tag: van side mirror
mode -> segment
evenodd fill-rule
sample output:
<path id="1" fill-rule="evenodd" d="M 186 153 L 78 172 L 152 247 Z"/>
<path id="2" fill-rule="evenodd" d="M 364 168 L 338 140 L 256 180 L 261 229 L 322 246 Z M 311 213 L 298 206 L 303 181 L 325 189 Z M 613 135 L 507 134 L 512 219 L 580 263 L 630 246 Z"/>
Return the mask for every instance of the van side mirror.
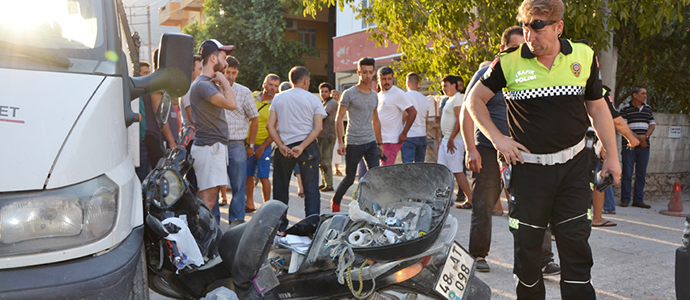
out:
<path id="1" fill-rule="evenodd" d="M 179 33 L 164 33 L 161 39 L 159 49 L 159 68 L 153 73 L 147 76 L 130 78 L 132 85 L 130 96 L 131 100 L 135 99 L 143 95 L 163 90 L 172 97 L 180 97 L 186 94 L 191 83 L 191 77 L 193 66 L 193 53 L 194 41 L 192 36 Z"/>
<path id="2" fill-rule="evenodd" d="M 161 100 L 155 117 L 159 128 L 161 128 L 167 123 L 170 113 L 170 111 L 172 107 L 172 100 L 168 92 L 164 93 Z"/>

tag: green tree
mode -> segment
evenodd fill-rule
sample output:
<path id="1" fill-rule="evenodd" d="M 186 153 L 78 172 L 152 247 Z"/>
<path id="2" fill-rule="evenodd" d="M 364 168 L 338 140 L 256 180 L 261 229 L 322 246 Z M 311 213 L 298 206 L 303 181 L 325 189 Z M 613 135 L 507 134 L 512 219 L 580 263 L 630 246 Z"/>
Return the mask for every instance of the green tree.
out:
<path id="1" fill-rule="evenodd" d="M 378 45 L 398 44 L 403 56 L 400 62 L 396 62 L 394 66 L 402 81 L 402 75 L 410 71 L 423 72 L 433 84 L 432 88 L 439 90 L 439 80 L 445 74 L 459 74 L 467 81 L 482 61 L 493 59 L 500 43 L 500 35 L 504 29 L 517 23 L 515 17 L 521 0 L 496 1 L 490 0 L 471 0 L 459 1 L 437 0 L 387 0 L 371 1 L 370 7 L 362 7 L 359 0 L 302 0 L 305 14 L 312 14 L 326 6 L 337 5 L 342 9 L 346 6 L 353 7 L 359 18 L 376 25 L 376 29 L 370 29 L 371 37 L 376 40 Z M 563 36 L 574 40 L 585 39 L 589 40 L 597 51 L 609 48 L 610 30 L 629 24 L 644 38 L 659 32 L 665 24 L 682 18 L 681 8 L 690 5 L 690 0 L 641 0 L 637 1 L 621 0 L 575 0 L 565 2 L 565 12 L 564 16 L 565 28 Z"/>
<path id="2" fill-rule="evenodd" d="M 632 87 L 636 85 L 643 85 L 647 87 L 648 95 L 648 103 L 653 107 L 655 111 L 673 113 L 683 112 L 690 113 L 690 6 L 683 9 L 683 19 L 674 21 L 663 27 L 662 31 L 643 39 L 632 23 L 622 26 L 615 32 L 614 42 L 619 51 L 616 90 L 616 106 L 628 98 L 632 93 Z"/>
<path id="3" fill-rule="evenodd" d="M 240 67 L 237 82 L 242 84 L 253 90 L 261 90 L 264 77 L 270 73 L 278 74 L 283 81 L 288 80 L 288 72 L 294 66 L 302 66 L 306 63 L 300 58 L 305 55 L 313 55 L 312 50 L 299 42 L 285 39 L 283 33 L 285 22 L 282 13 L 284 8 L 279 2 L 268 0 L 206 0 L 204 4 L 206 19 L 204 23 L 195 22 L 184 28 L 183 32 L 194 36 L 196 44 L 200 45 L 203 40 L 214 38 L 225 44 L 235 45 L 235 49 L 232 54 L 240 61 Z"/>

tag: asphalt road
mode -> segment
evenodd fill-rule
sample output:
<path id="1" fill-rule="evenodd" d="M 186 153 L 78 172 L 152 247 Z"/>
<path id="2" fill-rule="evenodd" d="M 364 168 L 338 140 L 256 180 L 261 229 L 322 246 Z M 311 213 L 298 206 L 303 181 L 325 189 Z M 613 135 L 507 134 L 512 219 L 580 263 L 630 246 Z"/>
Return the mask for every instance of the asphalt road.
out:
<path id="1" fill-rule="evenodd" d="M 665 209 L 670 199 L 648 199 L 644 201 L 651 205 L 652 209 L 644 209 L 633 207 L 617 207 L 617 215 L 604 215 L 605 218 L 619 224 L 614 227 L 594 227 L 590 239 L 595 262 L 592 272 L 594 286 L 597 293 L 597 299 L 617 299 L 621 300 L 644 299 L 675 299 L 674 269 L 675 265 L 675 250 L 680 246 L 685 218 L 663 216 L 658 212 Z M 512 275 L 513 257 L 513 238 L 508 229 L 508 220 L 506 216 L 493 216 L 493 237 L 490 253 L 487 260 L 491 268 L 491 273 L 475 273 L 492 288 L 492 299 L 516 299 L 515 290 L 515 282 Z M 471 211 L 453 208 L 450 213 L 459 220 L 459 229 L 455 239 L 466 249 L 469 242 L 469 231 Z M 290 192 L 289 218 L 291 225 L 304 217 L 304 200 L 297 195 L 297 182 L 293 176 Z M 546 290 L 546 299 L 560 299 L 559 276 L 546 276 L 545 280 Z M 330 200 L 334 192 L 321 193 L 321 212 L 325 213 L 330 211 Z M 351 187 L 343 200 L 342 208 L 345 212 L 355 186 Z M 223 228 L 227 227 L 227 206 L 221 208 Z M 257 209 L 262 203 L 259 186 L 255 192 L 255 202 Z M 683 195 L 685 211 L 690 211 L 690 195 Z M 151 299 L 168 299 L 151 291 Z M 343 176 L 334 176 L 335 186 L 342 180 Z M 557 248 L 554 241 L 554 252 L 559 263 Z M 507 202 L 502 198 L 503 207 L 507 209 Z M 247 214 L 246 219 L 249 220 L 253 214 Z"/>

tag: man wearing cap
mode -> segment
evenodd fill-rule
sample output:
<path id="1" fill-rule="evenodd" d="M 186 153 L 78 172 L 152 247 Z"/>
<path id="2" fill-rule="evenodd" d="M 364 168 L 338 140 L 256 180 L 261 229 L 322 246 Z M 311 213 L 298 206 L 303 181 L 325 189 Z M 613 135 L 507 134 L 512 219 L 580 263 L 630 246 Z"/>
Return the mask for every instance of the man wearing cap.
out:
<path id="1" fill-rule="evenodd" d="M 319 169 L 319 149 L 315 140 L 322 130 L 323 118 L 327 115 L 319 99 L 308 91 L 310 83 L 310 73 L 305 67 L 293 67 L 289 73 L 290 82 L 294 88 L 282 92 L 275 97 L 271 106 L 267 128 L 278 149 L 274 156 L 273 190 L 274 198 L 288 204 L 289 194 L 290 178 L 295 165 L 298 165 L 303 180 L 305 199 L 305 217 L 315 214 L 320 214 Z M 281 231 L 285 230 L 288 222 L 285 215 L 280 226 Z"/>
<path id="2" fill-rule="evenodd" d="M 229 185 L 226 167 L 228 163 L 227 145 L 229 138 L 229 131 L 224 109 L 233 110 L 237 109 L 235 95 L 230 84 L 222 72 L 227 67 L 226 56 L 232 52 L 235 46 L 224 46 L 214 39 L 203 41 L 199 49 L 199 54 L 202 58 L 202 72 L 191 85 L 190 92 L 190 99 L 192 110 L 192 118 L 197 129 L 195 139 L 191 149 L 191 154 L 194 159 L 193 166 L 196 172 L 200 197 L 210 210 L 214 208 L 216 202 L 219 186 Z"/>
<path id="3" fill-rule="evenodd" d="M 514 237 L 514 274 L 518 280 L 516 293 L 518 299 L 545 299 L 545 289 L 541 267 L 541 248 L 545 230 L 549 224 L 555 236 L 561 262 L 561 299 L 597 299 L 592 283 L 591 270 L 593 264 L 592 253 L 588 241 L 591 231 L 590 209 L 592 192 L 590 184 L 594 151 L 587 147 L 586 133 L 590 124 L 589 116 L 606 151 L 611 154 L 617 151 L 613 120 L 602 95 L 602 86 L 598 62 L 592 49 L 586 44 L 558 38 L 564 29 L 564 5 L 562 0 L 525 0 L 519 8 L 517 19 L 524 31 L 525 43 L 500 53 L 477 85 L 468 93 L 467 108 L 476 124 L 513 168 L 509 185 L 510 197 L 509 228 Z M 504 87 L 510 136 L 503 135 L 492 121 L 486 103 Z M 616 183 L 620 180 L 621 168 L 616 155 L 609 155 L 603 164 L 601 175 L 611 174 Z"/>
<path id="4" fill-rule="evenodd" d="M 244 86 L 235 82 L 239 71 L 239 62 L 235 57 L 228 55 L 226 59 L 227 65 L 225 72 L 225 76 L 232 88 L 236 97 L 237 109 L 233 110 L 225 110 L 229 132 L 229 140 L 227 145 L 228 151 L 228 161 L 227 172 L 232 190 L 232 200 L 230 204 L 228 220 L 230 222 L 236 219 L 244 219 L 245 215 L 246 184 L 247 158 L 253 155 L 255 139 L 258 128 L 258 113 L 250 90 Z M 227 205 L 226 186 L 222 186 L 221 191 L 222 201 L 220 205 Z"/>

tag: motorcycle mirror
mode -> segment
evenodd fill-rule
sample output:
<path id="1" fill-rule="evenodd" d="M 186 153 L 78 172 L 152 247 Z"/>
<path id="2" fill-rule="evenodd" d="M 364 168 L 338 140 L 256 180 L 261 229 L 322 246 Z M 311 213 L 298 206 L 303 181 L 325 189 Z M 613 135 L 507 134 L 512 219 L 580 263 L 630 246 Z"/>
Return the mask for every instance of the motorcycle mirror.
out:
<path id="1" fill-rule="evenodd" d="M 167 123 L 171 108 L 172 108 L 172 100 L 168 92 L 164 93 L 159 105 L 156 115 L 156 118 L 159 128 L 161 128 Z"/>
<path id="2" fill-rule="evenodd" d="M 147 215 L 146 218 L 146 226 L 156 235 L 162 238 L 166 238 L 169 234 L 161 222 L 161 221 L 151 215 Z"/>

